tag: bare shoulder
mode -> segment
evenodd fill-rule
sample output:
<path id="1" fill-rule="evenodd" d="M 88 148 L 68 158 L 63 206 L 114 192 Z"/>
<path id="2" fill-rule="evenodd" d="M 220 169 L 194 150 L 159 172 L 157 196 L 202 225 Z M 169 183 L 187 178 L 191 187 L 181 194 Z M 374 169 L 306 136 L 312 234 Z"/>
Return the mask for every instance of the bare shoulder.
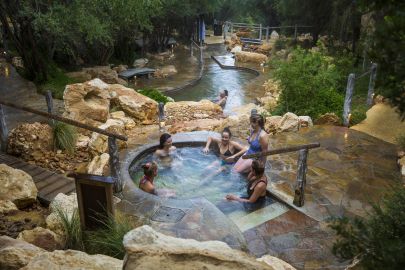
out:
<path id="1" fill-rule="evenodd" d="M 174 147 L 173 145 L 170 147 L 170 151 L 173 151 L 177 149 L 175 145 Z"/>

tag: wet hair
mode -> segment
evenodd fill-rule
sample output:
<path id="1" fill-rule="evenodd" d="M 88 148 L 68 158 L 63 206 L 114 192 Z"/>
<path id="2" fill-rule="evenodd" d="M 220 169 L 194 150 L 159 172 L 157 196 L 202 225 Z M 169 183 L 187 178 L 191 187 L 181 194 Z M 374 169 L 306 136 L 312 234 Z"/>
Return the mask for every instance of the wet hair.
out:
<path id="1" fill-rule="evenodd" d="M 155 171 L 158 167 L 156 162 L 154 161 L 150 162 L 149 162 L 145 164 L 144 164 L 141 166 L 144 172 L 144 176 L 145 175 L 149 177 L 153 176 L 153 175 Z"/>
<path id="2" fill-rule="evenodd" d="M 165 133 L 161 135 L 160 138 L 159 149 L 163 149 L 164 148 L 164 144 L 170 137 L 171 139 L 171 135 L 167 133 Z"/>
<path id="3" fill-rule="evenodd" d="M 223 92 L 224 90 L 225 96 L 228 96 L 228 90 L 224 89 Z"/>
<path id="4" fill-rule="evenodd" d="M 252 163 L 252 168 L 255 173 L 255 175 L 259 176 L 263 175 L 265 170 L 265 166 L 263 162 L 259 160 L 254 160 Z"/>
<path id="5" fill-rule="evenodd" d="M 252 114 L 250 117 L 250 121 L 253 122 L 257 122 L 262 129 L 264 129 L 264 117 L 262 115 L 258 114 Z"/>
<path id="6" fill-rule="evenodd" d="M 232 134 L 229 127 L 225 127 L 222 132 L 221 134 L 221 136 L 223 132 L 224 134 L 224 132 L 229 134 L 229 138 L 233 137 L 232 136 Z"/>

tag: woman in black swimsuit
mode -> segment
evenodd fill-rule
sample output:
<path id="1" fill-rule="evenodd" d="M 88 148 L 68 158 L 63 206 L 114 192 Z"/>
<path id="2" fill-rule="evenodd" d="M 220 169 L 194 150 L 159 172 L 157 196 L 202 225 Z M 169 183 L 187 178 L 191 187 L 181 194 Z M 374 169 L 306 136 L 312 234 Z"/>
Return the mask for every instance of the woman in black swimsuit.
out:
<path id="1" fill-rule="evenodd" d="M 215 138 L 210 136 L 207 141 L 206 146 L 203 150 L 204 154 L 209 152 L 209 148 L 212 142 L 216 142 L 219 149 L 219 153 L 222 160 L 222 165 L 234 163 L 238 157 L 239 157 L 244 154 L 247 150 L 247 148 L 234 141 L 230 140 L 232 135 L 230 129 L 226 127 L 224 129 L 221 134 L 221 139 Z"/>
<path id="2" fill-rule="evenodd" d="M 232 200 L 241 202 L 254 203 L 260 203 L 266 201 L 267 182 L 267 178 L 264 174 L 265 167 L 262 162 L 258 160 L 253 160 L 251 168 L 251 173 L 252 177 L 250 179 L 247 187 L 247 191 L 248 197 L 246 198 L 235 196 L 237 195 L 229 194 L 226 197 L 227 200 Z"/>

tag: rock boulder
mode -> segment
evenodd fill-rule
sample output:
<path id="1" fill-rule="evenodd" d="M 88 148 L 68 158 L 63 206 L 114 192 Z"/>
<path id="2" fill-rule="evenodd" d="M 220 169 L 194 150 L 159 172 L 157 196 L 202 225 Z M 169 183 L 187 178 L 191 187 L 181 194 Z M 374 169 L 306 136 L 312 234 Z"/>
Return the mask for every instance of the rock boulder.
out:
<path id="1" fill-rule="evenodd" d="M 280 132 L 297 131 L 299 128 L 299 117 L 296 115 L 292 113 L 288 112 L 289 113 L 284 114 L 281 120 L 280 121 L 278 129 Z"/>
<path id="2" fill-rule="evenodd" d="M 245 63 L 246 62 L 250 62 L 258 64 L 262 64 L 268 61 L 268 57 L 265 55 L 260 53 L 256 53 L 250 52 L 243 51 L 239 52 L 236 52 L 235 54 L 235 58 L 237 62 Z"/>
<path id="3" fill-rule="evenodd" d="M 138 124 L 150 124 L 157 123 L 157 118 L 158 106 L 157 102 L 148 97 L 140 94 L 133 89 L 122 86 L 123 85 L 114 84 L 109 87 L 109 91 L 112 98 L 113 104 L 118 107 L 134 120 Z"/>
<path id="4" fill-rule="evenodd" d="M 9 200 L 13 202 L 18 208 L 22 208 L 26 207 L 30 205 L 36 201 L 37 193 L 38 192 L 32 177 L 28 174 L 21 170 L 15 169 L 4 164 L 0 164 L 0 200 Z"/>
<path id="5" fill-rule="evenodd" d="M 0 200 L 0 213 L 7 213 L 11 211 L 15 211 L 19 209 L 17 207 L 12 201 L 8 200 Z"/>
<path id="6" fill-rule="evenodd" d="M 19 269 L 24 266 L 28 264 L 31 259 L 37 255 L 46 252 L 40 248 L 21 240 L 16 240 L 10 237 L 6 236 L 0 236 L 0 269 L 15 270 Z"/>
<path id="7" fill-rule="evenodd" d="M 20 233 L 17 238 L 17 239 L 22 240 L 29 243 L 46 250 L 48 251 L 52 251 L 58 249 L 62 249 L 64 244 L 60 241 L 60 237 L 59 237 L 53 232 L 51 230 L 40 227 L 37 227 L 31 230 L 25 230 Z"/>
<path id="8" fill-rule="evenodd" d="M 170 125 L 176 122 L 188 121 L 200 119 L 218 119 L 222 114 L 222 108 L 218 105 L 210 101 L 206 100 L 202 100 L 198 102 L 191 101 L 169 102 L 165 105 L 166 124 Z"/>
<path id="9" fill-rule="evenodd" d="M 98 79 L 94 79 L 84 83 L 82 83 L 67 85 L 64 92 L 63 99 L 64 99 L 65 115 L 69 118 L 92 125 L 99 123 L 104 123 L 109 118 L 110 100 L 110 96 L 108 91 L 109 85 Z"/>
<path id="10" fill-rule="evenodd" d="M 80 251 L 72 250 L 56 250 L 52 252 L 45 252 L 38 255 L 33 258 L 25 267 L 21 268 L 21 270 L 41 270 L 45 269 L 50 270 L 59 270 L 64 269 L 68 270 L 79 269 L 88 270 L 92 269 L 103 270 L 118 270 L 122 269 L 122 261 L 108 256 L 98 254 L 96 255 L 90 255 Z"/>
<path id="11" fill-rule="evenodd" d="M 109 163 L 110 155 L 106 153 L 103 153 L 103 154 L 95 156 L 91 162 L 89 164 L 87 168 L 87 172 L 88 174 L 101 175 L 108 175 L 109 173 Z"/>
<path id="12" fill-rule="evenodd" d="M 97 155 L 108 152 L 108 137 L 105 135 L 100 134 L 95 132 L 93 132 L 90 139 L 89 146 L 90 151 L 93 155 Z M 125 135 L 125 127 L 123 122 L 119 120 L 113 119 L 108 119 L 105 123 L 97 127 L 99 128 L 113 133 Z M 122 149 L 126 147 L 126 142 L 124 141 L 118 140 L 118 146 Z"/>
<path id="13" fill-rule="evenodd" d="M 327 113 L 323 115 L 322 115 L 316 119 L 315 124 L 320 125 L 340 125 L 341 122 L 339 117 L 334 113 Z"/>
<path id="14" fill-rule="evenodd" d="M 256 261 L 254 258 L 240 251 L 235 250 L 229 247 L 226 243 L 218 241 L 209 241 L 201 242 L 190 239 L 182 239 L 171 237 L 157 232 L 147 225 L 137 228 L 127 233 L 124 238 L 123 243 L 127 253 L 124 262 L 124 270 L 135 269 L 188 269 L 192 270 L 203 269 L 217 269 L 225 270 L 244 269 L 248 270 L 275 269 L 264 263 Z"/>

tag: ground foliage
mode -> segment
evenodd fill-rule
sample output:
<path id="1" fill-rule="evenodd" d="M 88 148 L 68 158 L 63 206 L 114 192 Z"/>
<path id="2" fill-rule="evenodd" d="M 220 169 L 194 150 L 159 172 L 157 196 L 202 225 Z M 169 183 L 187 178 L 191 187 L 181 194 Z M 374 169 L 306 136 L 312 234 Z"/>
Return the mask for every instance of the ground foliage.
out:
<path id="1" fill-rule="evenodd" d="M 137 90 L 137 92 L 154 100 L 159 103 L 161 102 L 165 104 L 169 101 L 168 97 L 162 94 L 159 90 L 151 88 L 143 88 L 145 89 L 141 89 Z"/>
<path id="2" fill-rule="evenodd" d="M 321 115 L 329 112 L 333 112 L 337 115 L 341 115 L 343 106 L 344 94 L 344 81 L 345 81 L 347 65 L 350 65 L 350 60 L 343 58 L 336 58 L 327 55 L 321 50 L 305 50 L 299 47 L 292 51 L 292 55 L 288 61 L 281 60 L 271 63 L 275 69 L 274 74 L 275 78 L 279 80 L 282 88 L 277 113 L 281 113 L 292 112 L 298 115 L 309 115 L 315 120 Z"/>
<path id="3" fill-rule="evenodd" d="M 405 269 L 405 256 L 402 255 L 405 248 L 405 188 L 400 186 L 392 190 L 379 204 L 373 205 L 373 209 L 367 218 L 358 218 L 354 219 L 342 218 L 335 220 L 331 226 L 336 231 L 338 238 L 334 244 L 333 249 L 334 254 L 345 259 L 351 259 L 355 258 L 360 260 L 360 265 L 365 269 Z"/>

